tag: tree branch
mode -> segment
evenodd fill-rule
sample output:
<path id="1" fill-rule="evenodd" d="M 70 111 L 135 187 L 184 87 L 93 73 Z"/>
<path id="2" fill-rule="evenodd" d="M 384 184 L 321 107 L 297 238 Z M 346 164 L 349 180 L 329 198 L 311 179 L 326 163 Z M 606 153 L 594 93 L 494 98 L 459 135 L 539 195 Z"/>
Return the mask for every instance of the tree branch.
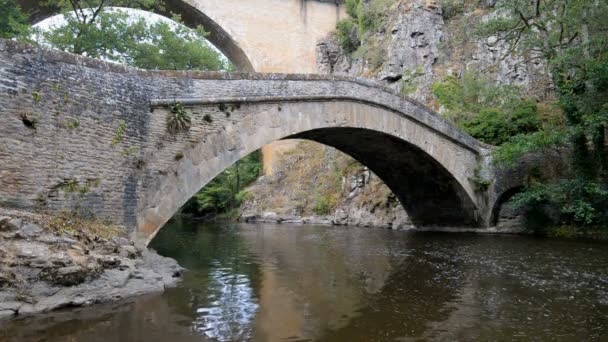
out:
<path id="1" fill-rule="evenodd" d="M 95 20 L 101 11 L 104 7 L 105 3 L 106 0 L 101 0 L 101 1 L 98 7 L 95 12 L 94 12 L 92 17 L 90 21 L 89 20 L 89 24 L 92 24 Z"/>

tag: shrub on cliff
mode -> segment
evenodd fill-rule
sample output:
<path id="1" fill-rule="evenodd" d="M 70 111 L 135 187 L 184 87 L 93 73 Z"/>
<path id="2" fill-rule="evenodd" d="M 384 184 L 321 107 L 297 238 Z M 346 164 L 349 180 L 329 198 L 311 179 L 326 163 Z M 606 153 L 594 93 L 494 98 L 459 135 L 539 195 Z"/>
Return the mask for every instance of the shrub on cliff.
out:
<path id="1" fill-rule="evenodd" d="M 360 43 L 359 39 L 357 38 L 356 27 L 352 20 L 346 19 L 338 22 L 336 29 L 336 37 L 339 43 L 346 53 L 350 53 L 354 52 L 358 47 Z"/>
<path id="2" fill-rule="evenodd" d="M 514 86 L 498 85 L 489 80 L 472 73 L 468 73 L 459 78 L 452 75 L 446 77 L 443 81 L 435 82 L 433 86 L 434 93 L 439 103 L 443 108 L 443 114 L 458 125 L 462 129 L 474 137 L 486 143 L 494 145 L 500 145 L 508 141 L 516 135 L 537 132 L 541 127 L 541 121 L 536 103 L 522 97 L 520 89 Z"/>

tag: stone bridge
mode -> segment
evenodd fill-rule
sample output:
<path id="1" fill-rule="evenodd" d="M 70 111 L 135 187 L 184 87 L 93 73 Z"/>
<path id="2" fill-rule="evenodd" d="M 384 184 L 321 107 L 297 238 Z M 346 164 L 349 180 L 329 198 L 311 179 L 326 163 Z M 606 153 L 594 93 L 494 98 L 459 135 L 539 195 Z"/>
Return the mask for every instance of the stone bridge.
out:
<path id="1" fill-rule="evenodd" d="M 240 71 L 250 72 L 316 73 L 316 44 L 334 30 L 338 21 L 346 17 L 343 0 L 158 0 L 163 6 L 159 9 L 151 9 L 157 13 L 168 16 L 172 13 L 179 14 L 186 25 L 193 27 L 201 24 L 209 33 L 208 39 L 231 60 Z M 22 8 L 31 15 L 32 22 L 38 22 L 57 13 L 53 8 L 39 6 L 40 0 L 17 0 Z"/>
<path id="2" fill-rule="evenodd" d="M 422 105 L 364 79 L 310 75 L 145 71 L 5 40 L 0 42 L 0 206 L 57 211 L 79 209 L 122 224 L 144 241 L 149 241 L 185 202 L 213 178 L 236 161 L 266 144 L 285 138 L 309 139 L 334 147 L 352 156 L 375 172 L 395 193 L 417 226 L 486 227 L 492 220 L 492 210 L 503 189 L 503 183 L 513 188 L 514 183 L 497 181 L 487 190 L 480 190 L 475 180 L 479 173 L 487 175 L 487 148 Z M 192 117 L 192 127 L 186 131 L 171 133 L 167 127 L 168 106 L 176 101 L 183 104 Z"/>
<path id="3" fill-rule="evenodd" d="M 489 219 L 488 201 L 493 197 L 478 191 L 472 180 L 483 161 L 485 150 L 476 140 L 458 130 L 424 106 L 362 79 L 278 74 L 243 74 L 184 72 L 152 72 L 133 69 L 55 51 L 41 49 L 9 41 L 1 41 L 0 46 L 0 104 L 3 123 L 0 133 L 0 205 L 30 208 L 40 206 L 53 210 L 81 208 L 132 228 L 147 240 L 193 195 L 223 170 L 244 156 L 273 141 L 286 138 L 308 139 L 332 146 L 354 157 L 374 171 L 393 190 L 417 225 L 485 226 Z M 192 127 L 186 132 L 170 133 L 167 128 L 168 105 L 176 101 L 184 104 L 193 117 Z"/>

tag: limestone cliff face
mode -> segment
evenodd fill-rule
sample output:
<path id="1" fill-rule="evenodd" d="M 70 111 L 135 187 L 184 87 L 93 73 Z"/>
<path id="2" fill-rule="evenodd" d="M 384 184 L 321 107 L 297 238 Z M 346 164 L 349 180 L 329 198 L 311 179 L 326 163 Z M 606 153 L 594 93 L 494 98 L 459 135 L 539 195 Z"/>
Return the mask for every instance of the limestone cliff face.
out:
<path id="1" fill-rule="evenodd" d="M 333 34 L 317 44 L 317 65 L 318 73 L 357 76 L 373 79 L 395 90 L 400 91 L 440 112 L 442 108 L 436 103 L 432 91 L 433 82 L 451 74 L 460 75 L 466 72 L 474 72 L 494 80 L 499 84 L 512 84 L 520 86 L 529 94 L 542 101 L 551 91 L 551 79 L 544 64 L 532 56 L 514 58 L 507 56 L 508 48 L 497 36 L 479 40 L 474 34 L 479 23 L 500 14 L 493 10 L 496 0 L 464 0 L 458 10 L 442 8 L 440 1 L 426 0 L 396 0 L 390 2 L 375 29 L 365 33 L 361 38 L 361 45 L 356 52 L 351 54 L 344 51 Z M 291 155 L 298 155 L 297 160 L 287 157 L 273 165 L 281 172 L 263 178 L 250 190 L 251 196 L 244 204 L 242 212 L 245 218 L 275 221 L 288 220 L 369 226 L 404 227 L 409 225 L 407 215 L 386 186 L 374 175 L 362 167 L 343 172 L 344 179 L 327 215 L 319 215 L 312 211 L 315 201 L 311 200 L 301 207 L 302 199 L 314 191 L 315 182 L 322 182 L 332 178 L 331 163 L 338 159 L 343 164 L 357 163 L 349 157 L 331 148 L 311 143 L 298 145 L 299 150 Z M 291 177 L 298 174 L 307 174 L 305 178 Z"/>

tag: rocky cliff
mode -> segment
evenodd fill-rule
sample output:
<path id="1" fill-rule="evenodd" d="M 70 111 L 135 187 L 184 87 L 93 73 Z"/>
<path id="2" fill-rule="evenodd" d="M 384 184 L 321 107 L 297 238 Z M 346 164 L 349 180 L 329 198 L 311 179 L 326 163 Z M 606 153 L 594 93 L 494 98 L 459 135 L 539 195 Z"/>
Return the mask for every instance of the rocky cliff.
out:
<path id="1" fill-rule="evenodd" d="M 410 227 L 411 224 L 402 206 L 386 185 L 364 166 L 348 156 L 334 149 L 312 142 L 300 141 L 295 149 L 282 155 L 281 160 L 276 164 L 280 166 L 272 175 L 261 177 L 254 185 L 247 189 L 249 195 L 241 207 L 241 220 L 248 221 L 283 223 L 301 223 L 368 226 L 398 229 Z"/>
<path id="2" fill-rule="evenodd" d="M 356 25 L 351 34 L 361 45 L 352 53 L 345 51 L 334 33 L 319 43 L 317 49 L 317 65 L 319 73 L 367 77 L 403 93 L 438 111 L 443 112 L 433 95 L 433 83 L 449 75 L 462 76 L 465 72 L 477 74 L 501 84 L 520 86 L 527 94 L 541 101 L 545 100 L 552 91 L 551 79 L 546 66 L 535 56 L 510 57 L 507 45 L 497 37 L 479 39 L 475 34 L 476 29 L 484 20 L 500 14 L 493 9 L 496 0 L 445 0 L 441 1 L 423 0 L 363 0 L 363 6 L 375 6 L 377 13 L 373 27 L 362 34 Z M 324 223 L 390 227 L 408 227 L 407 215 L 381 180 L 362 166 L 348 168 L 359 163 L 331 148 L 308 142 L 298 145 L 298 149 L 274 165 L 281 171 L 261 179 L 249 190 L 250 195 L 241 209 L 243 219 L 252 220 L 320 222 Z M 315 193 L 315 186 L 332 182 L 336 184 L 324 210 L 313 210 L 321 200 Z M 513 226 L 514 213 L 510 213 L 507 221 Z"/>

